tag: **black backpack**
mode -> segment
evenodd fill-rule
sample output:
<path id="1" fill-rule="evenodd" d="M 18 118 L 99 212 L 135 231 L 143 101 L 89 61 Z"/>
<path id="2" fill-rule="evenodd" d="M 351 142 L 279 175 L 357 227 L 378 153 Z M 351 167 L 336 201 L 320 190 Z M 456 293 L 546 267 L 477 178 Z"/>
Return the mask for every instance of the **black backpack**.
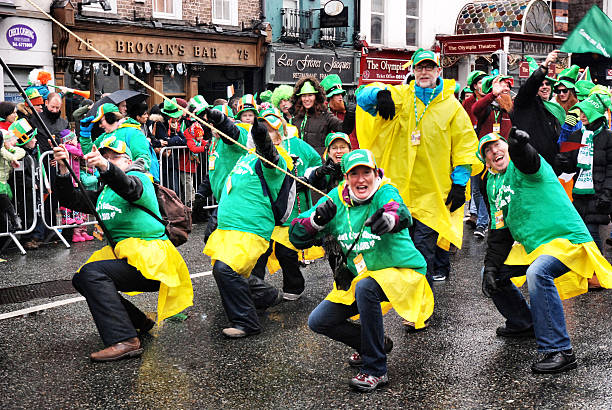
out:
<path id="1" fill-rule="evenodd" d="M 295 202 L 297 193 L 296 190 L 296 181 L 290 176 L 286 174 L 278 194 L 277 199 L 273 201 L 270 192 L 270 190 L 263 175 L 261 160 L 257 160 L 255 167 L 255 171 L 259 178 L 261 183 L 264 195 L 268 197 L 271 203 L 272 210 L 274 215 L 275 225 L 279 226 L 286 222 L 291 215 Z"/>

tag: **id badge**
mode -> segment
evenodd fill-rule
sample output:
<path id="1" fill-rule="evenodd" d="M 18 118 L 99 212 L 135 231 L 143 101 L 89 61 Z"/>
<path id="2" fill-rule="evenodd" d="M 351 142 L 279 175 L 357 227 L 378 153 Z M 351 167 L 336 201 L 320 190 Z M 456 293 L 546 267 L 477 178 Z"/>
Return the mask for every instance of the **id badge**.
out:
<path id="1" fill-rule="evenodd" d="M 215 169 L 215 165 L 216 157 L 215 155 L 210 155 L 209 158 L 209 171 L 211 171 Z"/>
<path id="2" fill-rule="evenodd" d="M 362 254 L 360 252 L 353 260 L 355 266 L 357 271 L 358 275 L 360 275 L 366 271 L 367 267 L 364 259 Z"/>
<path id="3" fill-rule="evenodd" d="M 499 229 L 504 227 L 505 226 L 503 214 L 502 210 L 499 210 L 494 213 L 495 218 L 495 225 L 496 229 Z"/>
<path id="4" fill-rule="evenodd" d="M 494 122 L 492 131 L 498 133 L 500 132 L 501 126 L 500 128 L 500 123 L 495 123 Z"/>
<path id="5" fill-rule="evenodd" d="M 421 135 L 419 130 L 414 130 L 411 136 L 411 141 L 412 145 L 416 146 L 420 145 L 420 143 Z"/>
<path id="6" fill-rule="evenodd" d="M 231 174 L 230 176 L 228 176 L 226 183 L 226 190 L 227 194 L 229 194 L 232 188 L 231 178 Z"/>

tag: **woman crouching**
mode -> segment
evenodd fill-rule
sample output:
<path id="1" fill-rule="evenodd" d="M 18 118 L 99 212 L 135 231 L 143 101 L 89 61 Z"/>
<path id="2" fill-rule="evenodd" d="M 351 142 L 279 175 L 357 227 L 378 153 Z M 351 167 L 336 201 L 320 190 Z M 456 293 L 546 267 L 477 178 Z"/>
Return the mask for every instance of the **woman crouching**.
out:
<path id="1" fill-rule="evenodd" d="M 349 383 L 351 387 L 363 391 L 370 391 L 388 383 L 386 357 L 394 342 L 384 334 L 382 314 L 393 307 L 400 316 L 416 324 L 416 328 L 422 328 L 433 311 L 433 295 L 425 277 L 426 269 L 425 259 L 415 248 L 407 229 L 412 223 L 410 214 L 397 190 L 377 167 L 372 152 L 362 149 L 344 155 L 342 159 L 342 170 L 345 180 L 336 188 L 329 193 L 330 199 L 322 198 L 317 205 L 294 220 L 290 232 L 290 241 L 298 248 L 306 248 L 326 234 L 334 236 L 341 245 L 343 262 L 335 267 L 333 289 L 327 297 L 310 315 L 308 323 L 311 329 L 350 346 L 358 352 L 349 357 L 349 365 L 360 368 L 360 372 Z M 359 314 L 361 324 L 352 323 L 347 319 Z"/>
<path id="2" fill-rule="evenodd" d="M 187 267 L 182 257 L 165 235 L 165 226 L 139 207 L 146 207 L 161 218 L 154 187 L 150 176 L 144 173 L 144 162 L 141 158 L 133 162 L 131 153 L 125 142 L 111 136 L 101 142 L 99 148 L 83 156 L 90 166 L 95 166 L 100 172 L 99 180 L 105 185 L 98 191 L 77 191 L 63 162 L 69 155 L 63 146 L 53 148 L 54 158 L 59 163 L 59 174 L 54 185 L 61 205 L 80 212 L 88 212 L 83 195 L 88 195 L 116 244 L 114 248 L 107 246 L 95 252 L 74 276 L 72 284 L 85 297 L 97 328 L 106 348 L 90 355 L 91 361 L 109 361 L 138 356 L 143 353 L 137 331 L 146 332 L 156 324 L 130 302 L 117 292 L 159 292 L 157 314 L 158 323 L 192 305 L 193 291 Z"/>

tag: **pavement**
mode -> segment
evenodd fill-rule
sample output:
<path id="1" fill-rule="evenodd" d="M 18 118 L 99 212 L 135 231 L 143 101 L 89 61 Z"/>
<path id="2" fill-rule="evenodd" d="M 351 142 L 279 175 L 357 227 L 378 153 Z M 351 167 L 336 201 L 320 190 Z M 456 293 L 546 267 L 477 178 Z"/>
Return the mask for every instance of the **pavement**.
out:
<path id="1" fill-rule="evenodd" d="M 294 302 L 285 302 L 262 313 L 263 334 L 245 339 L 228 341 L 220 334 L 226 322 L 208 257 L 202 254 L 202 226 L 196 226 L 189 242 L 179 248 L 194 278 L 195 301 L 184 321 L 167 321 L 142 339 L 145 351 L 141 358 L 111 363 L 90 363 L 88 354 L 103 347 L 84 301 L 78 301 L 22 316 L 0 319 L 0 394 L 3 408 L 124 408 L 147 409 L 176 408 L 401 408 L 566 408 L 595 409 L 612 408 L 612 352 L 611 291 L 590 292 L 564 302 L 567 324 L 579 362 L 576 370 L 556 375 L 533 375 L 529 365 L 538 358 L 534 339 L 508 340 L 495 336 L 495 328 L 504 322 L 492 304 L 480 291 L 480 272 L 485 246 L 466 229 L 464 248 L 451 258 L 453 272 L 449 281 L 433 284 L 436 301 L 435 313 L 427 330 L 411 334 L 405 332 L 394 311 L 385 316 L 385 331 L 394 341 L 394 348 L 388 357 L 389 385 L 370 394 L 352 392 L 346 383 L 356 373 L 346 362 L 352 351 L 346 346 L 310 331 L 307 326 L 308 313 L 326 296 L 331 286 L 332 276 L 326 261 L 319 261 L 303 269 L 307 288 L 302 298 Z M 1 256 L 9 261 L 0 265 L 0 288 L 68 279 L 101 243 L 80 243 L 67 250 L 61 244 L 47 245 L 22 257 L 14 250 L 5 251 Z M 0 318 L 12 312 L 75 298 L 77 293 L 0 306 Z M 154 312 L 157 294 L 141 294 L 132 299 L 143 311 Z M 280 287 L 283 278 L 278 274 L 269 277 L 271 282 Z"/>

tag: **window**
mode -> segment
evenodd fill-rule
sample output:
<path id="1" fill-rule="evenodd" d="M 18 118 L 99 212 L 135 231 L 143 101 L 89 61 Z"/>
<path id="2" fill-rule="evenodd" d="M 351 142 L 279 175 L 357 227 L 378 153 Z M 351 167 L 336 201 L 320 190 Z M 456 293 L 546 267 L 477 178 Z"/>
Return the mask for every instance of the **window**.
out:
<path id="1" fill-rule="evenodd" d="M 153 17 L 157 18 L 161 18 L 181 20 L 182 18 L 182 0 L 152 0 Z"/>
<path id="2" fill-rule="evenodd" d="M 238 7 L 237 0 L 212 0 L 212 22 L 216 24 L 238 26 Z"/>
<path id="3" fill-rule="evenodd" d="M 106 4 L 110 5 L 111 9 L 107 11 L 105 11 L 99 3 L 95 3 L 83 6 L 82 10 L 89 11 L 108 13 L 115 14 L 117 13 L 117 0 L 106 0 Z"/>
<path id="4" fill-rule="evenodd" d="M 418 39 L 419 17 L 419 0 L 406 0 L 406 46 L 417 46 Z"/>
<path id="5" fill-rule="evenodd" d="M 372 44 L 382 44 L 384 41 L 383 35 L 384 21 L 384 16 L 385 8 L 384 6 L 385 0 L 371 0 L 371 31 L 370 35 Z"/>

